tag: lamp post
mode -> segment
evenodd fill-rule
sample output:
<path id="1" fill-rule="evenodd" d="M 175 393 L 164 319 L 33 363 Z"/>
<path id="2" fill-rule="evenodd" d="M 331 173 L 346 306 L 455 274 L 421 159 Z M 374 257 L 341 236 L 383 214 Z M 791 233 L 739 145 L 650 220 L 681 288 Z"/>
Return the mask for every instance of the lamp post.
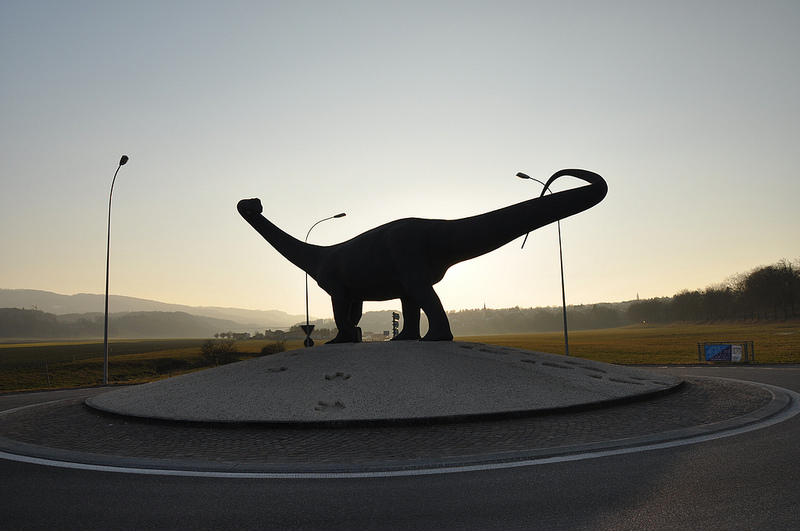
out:
<path id="1" fill-rule="evenodd" d="M 108 309 L 109 287 L 110 246 L 111 214 L 111 209 L 114 184 L 118 173 L 121 167 L 127 163 L 129 159 L 127 155 L 123 155 L 120 160 L 118 167 L 113 177 L 109 196 L 108 215 L 107 246 L 106 274 L 105 281 L 105 299 L 104 322 L 104 346 L 103 369 L 103 379 L 102 383 L 104 386 L 108 384 L 108 360 L 109 356 L 108 337 Z"/>
<path id="2" fill-rule="evenodd" d="M 309 323 L 309 299 L 308 278 L 308 274 L 306 271 L 305 278 L 305 293 L 306 315 L 306 325 L 303 330 L 306 334 L 306 338 L 304 341 L 304 347 L 310 347 L 314 345 L 311 335 L 312 329 Z M 314 223 L 308 231 L 304 241 L 307 243 L 311 230 L 316 226 L 321 223 L 328 220 L 341 218 L 346 216 L 346 213 L 340 213 L 333 216 L 324 218 Z"/>
<path id="3" fill-rule="evenodd" d="M 562 240 L 561 237 L 560 220 L 557 220 L 558 235 L 559 253 L 561 277 L 562 305 L 562 309 L 565 349 L 565 355 L 569 357 L 568 333 L 566 307 L 565 292 L 564 270 L 563 263 Z M 545 183 L 537 179 L 531 177 L 523 173 L 517 173 L 517 177 L 524 179 L 535 181 L 546 187 Z M 542 189 L 542 197 L 547 192 L 553 193 L 549 188 Z M 528 234 L 527 233 L 522 245 L 524 247 Z"/>

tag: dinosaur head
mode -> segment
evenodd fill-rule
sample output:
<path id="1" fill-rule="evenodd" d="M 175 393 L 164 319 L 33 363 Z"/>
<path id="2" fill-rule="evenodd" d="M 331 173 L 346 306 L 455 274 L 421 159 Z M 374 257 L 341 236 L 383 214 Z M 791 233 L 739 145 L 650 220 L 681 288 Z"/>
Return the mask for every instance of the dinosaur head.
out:
<path id="1" fill-rule="evenodd" d="M 257 215 L 263 213 L 263 208 L 260 199 L 256 198 L 252 198 L 250 199 L 244 199 L 238 202 L 237 209 L 242 216 L 253 215 Z"/>

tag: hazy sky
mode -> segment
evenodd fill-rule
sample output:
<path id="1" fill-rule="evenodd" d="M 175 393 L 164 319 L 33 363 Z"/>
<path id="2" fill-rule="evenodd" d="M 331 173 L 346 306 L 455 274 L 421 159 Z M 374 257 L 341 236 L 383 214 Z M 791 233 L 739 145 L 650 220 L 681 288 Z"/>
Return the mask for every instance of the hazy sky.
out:
<path id="1" fill-rule="evenodd" d="M 272 309 L 304 314 L 303 274 L 268 245 L 235 211 L 239 198 L 261 197 L 267 218 L 301 240 L 316 220 L 344 211 L 348 216 L 317 225 L 308 241 L 335 244 L 385 222 L 404 217 L 458 218 L 498 208 L 539 195 L 539 184 L 514 178 L 518 170 L 543 180 L 560 168 L 585 168 L 604 175 L 611 191 L 603 203 L 562 223 L 567 301 L 574 304 L 669 296 L 682 289 L 698 289 L 763 264 L 800 256 L 800 1 L 577 2 L 561 1 L 159 2 L 1 1 L 0 6 L 0 287 L 40 289 L 66 294 L 104 292 L 108 193 L 120 155 L 131 157 L 115 182 L 112 216 L 111 293 L 192 305 Z M 556 226 L 534 232 L 520 251 L 521 239 L 480 258 L 454 266 L 437 288 L 446 310 L 559 305 L 561 297 Z M 329 297 L 312 282 L 311 314 L 332 316 Z M 394 302 L 365 304 L 365 311 L 400 307 Z"/>

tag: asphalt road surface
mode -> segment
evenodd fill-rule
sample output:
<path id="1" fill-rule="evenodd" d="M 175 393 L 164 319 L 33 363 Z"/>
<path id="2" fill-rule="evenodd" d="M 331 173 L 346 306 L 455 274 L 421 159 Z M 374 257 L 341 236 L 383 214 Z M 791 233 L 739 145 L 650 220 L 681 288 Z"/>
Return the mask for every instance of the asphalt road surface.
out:
<path id="1" fill-rule="evenodd" d="M 742 434 L 687 445 L 562 462 L 452 473 L 356 478 L 335 477 L 318 479 L 258 478 L 243 479 L 134 474 L 62 468 L 0 459 L 0 527 L 7 529 L 529 529 L 800 529 L 800 414 L 785 421 Z M 672 374 L 722 377 L 765 383 L 800 392 L 800 367 L 796 366 L 744 367 L 684 367 L 657 368 Z M 101 391 L 79 390 L 0 396 L 0 410 Z"/>

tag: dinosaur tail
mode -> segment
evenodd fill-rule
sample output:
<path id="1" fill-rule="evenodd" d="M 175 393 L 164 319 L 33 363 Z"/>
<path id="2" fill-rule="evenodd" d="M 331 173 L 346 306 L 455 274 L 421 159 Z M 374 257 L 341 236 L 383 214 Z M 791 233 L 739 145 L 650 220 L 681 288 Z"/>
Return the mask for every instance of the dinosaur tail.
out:
<path id="1" fill-rule="evenodd" d="M 262 215 L 260 201 L 256 199 L 245 199 L 238 203 L 237 208 L 242 217 L 269 243 L 282 255 L 288 260 L 314 278 L 316 278 L 317 267 L 320 261 L 320 257 L 323 247 L 306 243 L 290 235 L 279 228 Z"/>
<path id="2" fill-rule="evenodd" d="M 489 252 L 521 236 L 541 227 L 586 210 L 599 203 L 606 196 L 608 189 L 605 180 L 599 175 L 591 171 L 579 169 L 565 169 L 557 172 L 548 179 L 540 197 L 476 216 L 455 220 L 449 223 L 445 233 L 440 236 L 442 244 L 450 249 L 456 263 L 476 257 Z M 545 195 L 554 181 L 563 176 L 573 176 L 590 184 Z"/>

